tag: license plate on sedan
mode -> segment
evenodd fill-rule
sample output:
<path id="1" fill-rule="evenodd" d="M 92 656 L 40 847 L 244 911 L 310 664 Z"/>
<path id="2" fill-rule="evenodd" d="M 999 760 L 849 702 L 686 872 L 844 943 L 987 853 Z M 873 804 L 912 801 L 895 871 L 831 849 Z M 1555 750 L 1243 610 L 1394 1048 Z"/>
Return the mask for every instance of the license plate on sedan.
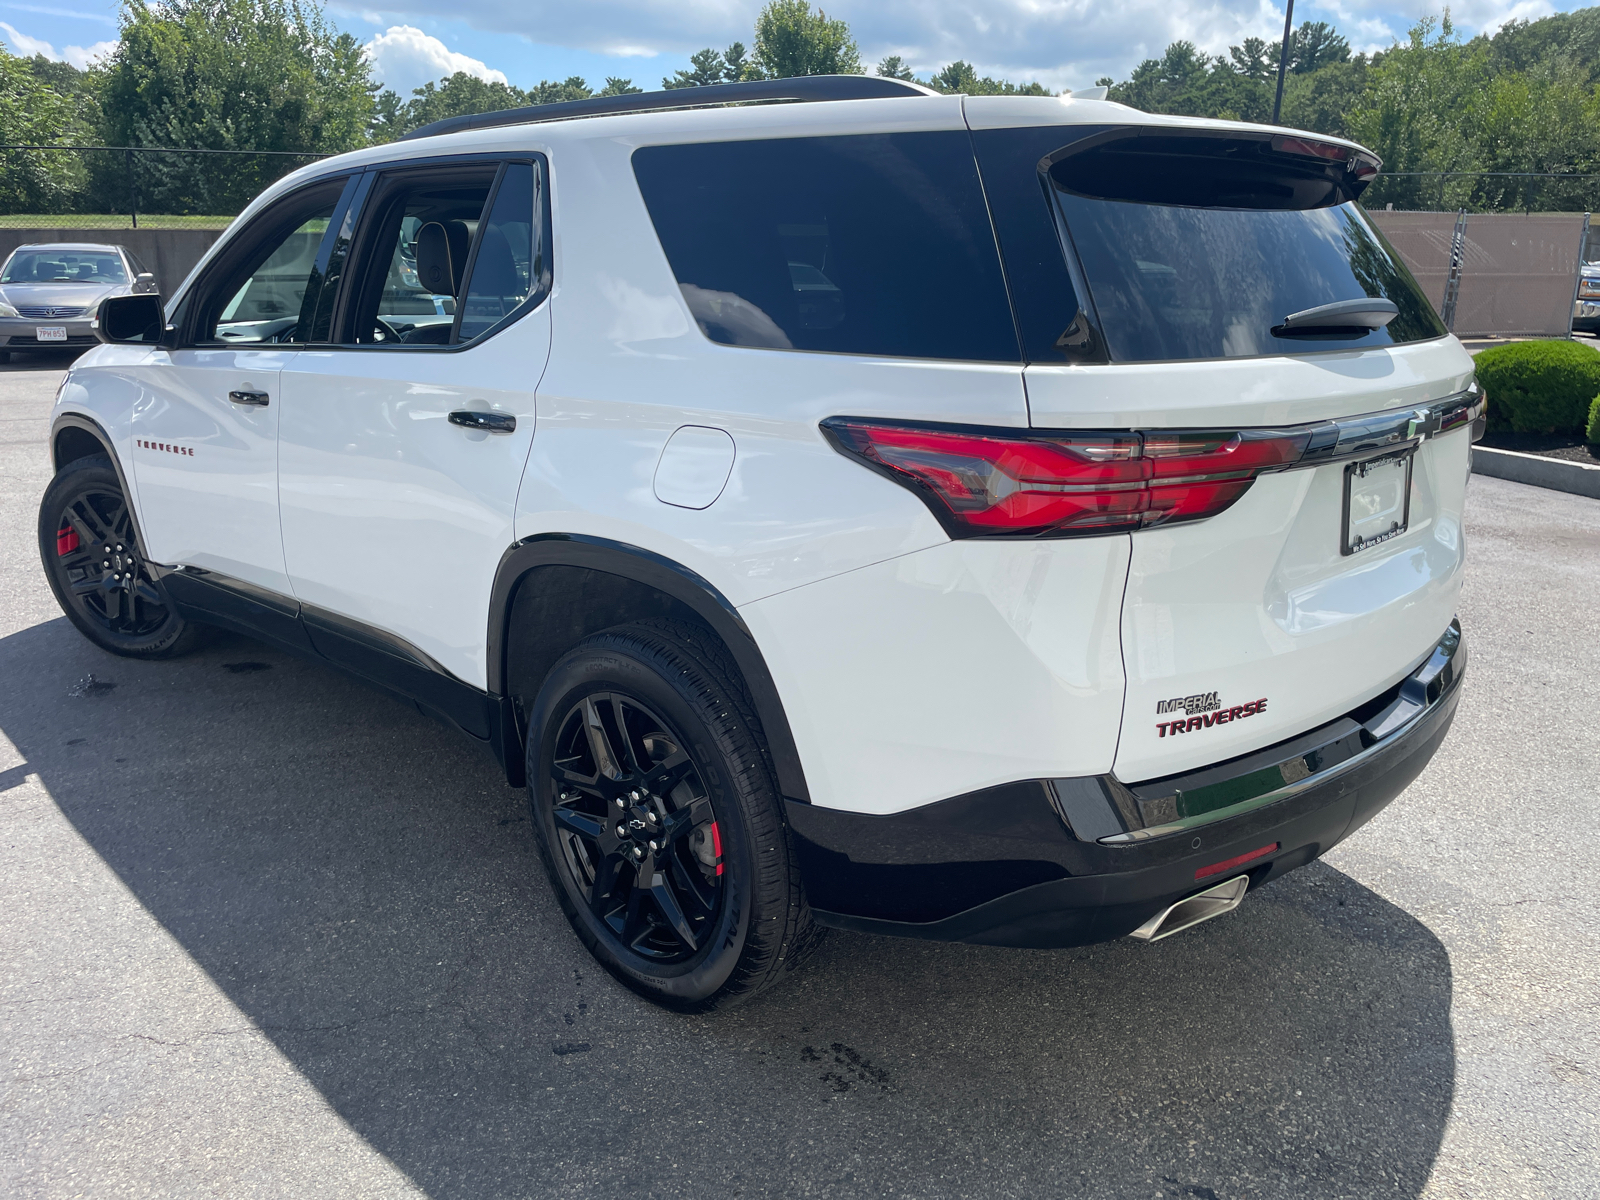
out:
<path id="1" fill-rule="evenodd" d="M 1341 553 L 1348 556 L 1370 548 L 1405 532 L 1408 526 L 1411 476 L 1414 451 L 1402 452 L 1350 464 L 1345 468 L 1344 487 L 1344 508 Z"/>
<path id="2" fill-rule="evenodd" d="M 35 332 L 36 339 L 40 342 L 65 342 L 67 338 L 67 331 L 65 326 L 37 326 Z"/>

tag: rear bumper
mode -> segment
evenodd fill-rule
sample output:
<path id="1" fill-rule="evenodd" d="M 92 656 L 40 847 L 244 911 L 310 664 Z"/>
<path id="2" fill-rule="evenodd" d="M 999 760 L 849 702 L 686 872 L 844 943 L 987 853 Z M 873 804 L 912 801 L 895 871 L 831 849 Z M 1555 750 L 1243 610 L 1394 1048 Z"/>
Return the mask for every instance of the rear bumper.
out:
<path id="1" fill-rule="evenodd" d="M 1466 661 L 1458 627 L 1454 624 L 1426 661 L 1400 685 L 1345 717 L 1282 744 L 1197 772 L 1129 787 L 1109 776 L 1070 780 L 1029 780 L 957 797 L 901 813 L 875 817 L 790 802 L 790 824 L 814 917 L 822 924 L 854 931 L 960 942 L 1041 948 L 1080 945 L 1125 936 L 1170 904 L 1230 877 L 1248 873 L 1253 887 L 1313 860 L 1379 812 L 1423 770 L 1445 737 L 1454 718 Z M 1216 869 L 1233 859 L 1244 859 L 1237 867 Z"/>

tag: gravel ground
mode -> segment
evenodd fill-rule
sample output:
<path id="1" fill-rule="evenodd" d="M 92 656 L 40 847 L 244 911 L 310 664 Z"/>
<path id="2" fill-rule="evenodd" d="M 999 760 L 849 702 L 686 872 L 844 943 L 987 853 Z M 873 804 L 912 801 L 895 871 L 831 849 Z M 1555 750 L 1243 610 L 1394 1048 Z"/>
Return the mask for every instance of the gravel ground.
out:
<path id="1" fill-rule="evenodd" d="M 539 877 L 521 800 L 460 737 L 330 671 L 233 637 L 178 663 L 140 664 L 105 656 L 79 637 L 57 611 L 35 560 L 35 505 L 47 478 L 46 419 L 61 363 L 0 366 L 0 1193 L 19 1196 L 850 1197 L 1584 1197 L 1600 1195 L 1600 923 L 1595 903 L 1600 645 L 1592 632 L 1600 578 L 1600 502 L 1479 477 L 1470 489 L 1471 569 L 1461 615 L 1472 653 L 1466 696 L 1442 755 L 1386 813 L 1321 861 L 1256 893 L 1236 913 L 1166 942 L 1035 953 L 834 935 L 785 988 L 718 1018 L 682 1018 L 651 1009 L 590 966 Z"/>

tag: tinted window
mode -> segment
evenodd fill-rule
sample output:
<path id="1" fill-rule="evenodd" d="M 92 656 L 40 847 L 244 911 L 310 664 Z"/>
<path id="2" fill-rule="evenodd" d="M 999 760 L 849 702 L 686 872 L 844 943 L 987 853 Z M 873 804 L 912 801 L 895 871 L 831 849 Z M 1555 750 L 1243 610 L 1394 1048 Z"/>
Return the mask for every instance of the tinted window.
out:
<path id="1" fill-rule="evenodd" d="M 121 258 L 113 251 L 37 250 L 18 250 L 6 264 L 0 283 L 10 284 L 43 283 L 84 283 L 104 286 L 129 282 Z"/>
<path id="2" fill-rule="evenodd" d="M 534 292 L 541 264 L 535 264 L 536 239 L 534 169 L 530 163 L 509 163 L 502 177 L 473 261 L 463 303 L 458 336 L 462 342 L 480 335 L 516 310 Z"/>
<path id="3" fill-rule="evenodd" d="M 968 136 L 960 131 L 648 147 L 634 152 L 634 167 L 647 207 L 688 306 L 707 338 L 729 345 L 942 359 L 1018 361 L 1019 353 L 1000 266 Z"/>
<path id="4" fill-rule="evenodd" d="M 984 162 L 989 192 L 1035 197 L 1054 208 L 1065 240 L 1074 250 L 1109 357 L 1118 361 L 1207 359 L 1388 345 L 1440 337 L 1446 331 L 1411 275 L 1353 202 L 1358 189 L 1342 163 L 1275 152 L 1268 141 L 1223 137 L 1130 137 L 1091 145 L 1085 152 L 1052 153 L 1046 147 L 1074 134 L 1058 130 L 1005 131 L 1032 140 L 1031 155 L 1012 153 L 1003 181 Z M 1369 297 L 1392 300 L 1400 314 L 1378 330 L 1349 329 L 1286 337 L 1271 332 L 1287 315 L 1330 303 Z M 1025 329 L 1047 310 L 1046 328 L 1063 325 L 1070 300 L 1017 290 Z M 1101 130 L 1075 131 L 1086 142 Z M 986 135 L 979 135 L 980 152 L 988 153 Z"/>

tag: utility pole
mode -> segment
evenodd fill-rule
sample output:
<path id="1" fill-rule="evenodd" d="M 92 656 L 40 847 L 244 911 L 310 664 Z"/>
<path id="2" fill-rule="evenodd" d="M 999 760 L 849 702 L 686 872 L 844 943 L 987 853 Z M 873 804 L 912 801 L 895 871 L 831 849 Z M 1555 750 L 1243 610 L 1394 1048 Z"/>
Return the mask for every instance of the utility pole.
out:
<path id="1" fill-rule="evenodd" d="M 1280 123 L 1280 115 L 1285 83 L 1285 77 L 1289 54 L 1289 44 L 1292 28 L 1293 0 L 1287 0 L 1285 25 L 1281 49 L 1277 81 L 1276 97 L 1274 106 L 1272 122 L 1275 125 Z"/>

